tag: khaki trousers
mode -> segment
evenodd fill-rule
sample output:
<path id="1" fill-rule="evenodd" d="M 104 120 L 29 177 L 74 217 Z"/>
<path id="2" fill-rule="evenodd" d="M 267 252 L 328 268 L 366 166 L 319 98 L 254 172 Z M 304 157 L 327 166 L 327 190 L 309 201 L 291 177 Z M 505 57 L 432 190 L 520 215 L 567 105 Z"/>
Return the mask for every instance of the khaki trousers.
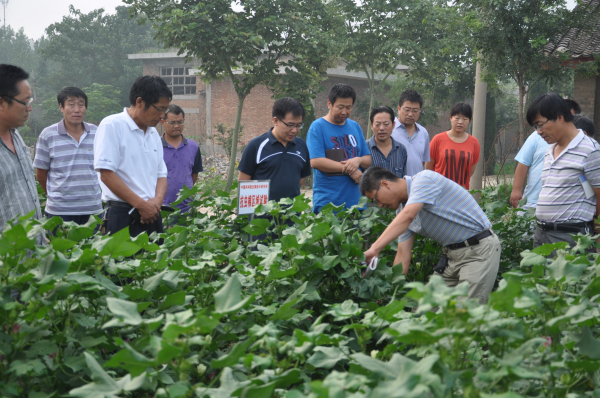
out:
<path id="1" fill-rule="evenodd" d="M 499 267 L 501 251 L 501 246 L 498 238 L 495 234 L 481 240 L 478 245 L 452 250 L 448 250 L 448 266 L 442 275 L 446 285 L 450 287 L 454 287 L 465 281 L 469 282 L 468 298 L 478 298 L 481 304 L 487 303 L 490 294 L 494 286 Z"/>

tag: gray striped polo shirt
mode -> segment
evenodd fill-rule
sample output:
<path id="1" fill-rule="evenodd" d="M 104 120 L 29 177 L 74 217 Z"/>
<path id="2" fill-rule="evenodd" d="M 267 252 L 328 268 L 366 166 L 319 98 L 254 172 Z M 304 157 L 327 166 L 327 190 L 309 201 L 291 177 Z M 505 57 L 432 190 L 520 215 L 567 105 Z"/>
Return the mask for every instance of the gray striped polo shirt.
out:
<path id="1" fill-rule="evenodd" d="M 579 134 L 572 140 L 564 151 L 554 160 L 554 150 L 556 144 L 550 145 L 545 152 L 542 176 L 542 189 L 540 193 L 536 210 L 536 216 L 539 220 L 551 222 L 587 222 L 593 219 L 596 208 L 597 197 L 586 198 L 580 177 L 584 176 L 593 188 L 600 188 L 600 146 L 579 130 Z"/>
<path id="2" fill-rule="evenodd" d="M 58 123 L 50 126 L 43 130 L 37 142 L 36 155 L 33 164 L 35 168 L 49 170 L 47 183 L 48 199 L 46 205 L 46 211 L 53 215 L 87 215 L 98 214 L 102 211 L 101 192 L 97 174 L 94 169 L 94 140 L 97 127 L 93 124 L 83 123 L 85 131 L 78 142 L 67 133 L 63 119 Z"/>
<path id="3" fill-rule="evenodd" d="M 13 153 L 7 146 L 1 138 L 0 141 L 0 232 L 3 231 L 6 222 L 18 216 L 24 216 L 33 211 L 33 219 L 41 219 L 41 212 L 33 170 L 29 150 L 16 130 L 11 130 L 11 134 L 14 147 L 16 153 Z M 38 244 L 42 244 L 42 235 L 38 235 Z"/>

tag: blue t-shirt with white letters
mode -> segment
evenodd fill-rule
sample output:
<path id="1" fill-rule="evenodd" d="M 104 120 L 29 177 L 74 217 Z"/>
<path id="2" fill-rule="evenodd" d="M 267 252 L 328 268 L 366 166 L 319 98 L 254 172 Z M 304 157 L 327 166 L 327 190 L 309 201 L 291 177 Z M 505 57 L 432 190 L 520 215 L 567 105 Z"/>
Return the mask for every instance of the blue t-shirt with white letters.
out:
<path id="1" fill-rule="evenodd" d="M 307 137 L 307 143 L 311 159 L 326 157 L 326 149 L 344 149 L 346 160 L 371 154 L 360 126 L 357 122 L 349 119 L 342 125 L 335 125 L 321 118 L 311 124 Z M 319 212 L 321 208 L 331 202 L 337 206 L 344 204 L 346 208 L 357 205 L 360 197 L 359 186 L 348 175 L 338 176 L 327 176 L 321 171 L 314 169 L 313 196 L 313 212 Z"/>

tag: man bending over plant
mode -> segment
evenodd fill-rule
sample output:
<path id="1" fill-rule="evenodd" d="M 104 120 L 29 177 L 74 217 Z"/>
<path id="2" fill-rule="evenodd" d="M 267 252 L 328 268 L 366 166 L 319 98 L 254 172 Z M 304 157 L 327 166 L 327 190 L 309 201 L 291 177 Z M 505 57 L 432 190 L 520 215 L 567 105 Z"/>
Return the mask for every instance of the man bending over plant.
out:
<path id="1" fill-rule="evenodd" d="M 404 275 L 408 273 L 415 233 L 432 239 L 444 246 L 444 254 L 434 272 L 443 278 L 447 286 L 453 287 L 465 281 L 469 283 L 469 297 L 478 299 L 482 303 L 486 303 L 494 285 L 500 262 L 501 246 L 489 220 L 472 196 L 463 188 L 453 181 L 434 171 L 426 170 L 402 179 L 385 169 L 371 166 L 364 174 L 360 183 L 361 193 L 380 206 L 396 210 L 402 202 L 405 206 L 379 238 L 365 253 L 367 264 L 390 243 L 398 237 L 399 249 L 393 265 L 402 264 Z"/>

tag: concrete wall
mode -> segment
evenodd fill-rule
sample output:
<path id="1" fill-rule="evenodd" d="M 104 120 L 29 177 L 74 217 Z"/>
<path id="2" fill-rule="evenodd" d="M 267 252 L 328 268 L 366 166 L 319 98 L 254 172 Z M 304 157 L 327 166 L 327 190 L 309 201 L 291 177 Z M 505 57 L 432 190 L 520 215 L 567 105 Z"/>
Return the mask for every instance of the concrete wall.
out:
<path id="1" fill-rule="evenodd" d="M 574 81 L 573 99 L 579 103 L 582 109 L 582 113 L 588 116 L 593 120 L 596 127 L 598 129 L 600 125 L 600 75 L 592 76 L 587 76 L 576 74 Z"/>

